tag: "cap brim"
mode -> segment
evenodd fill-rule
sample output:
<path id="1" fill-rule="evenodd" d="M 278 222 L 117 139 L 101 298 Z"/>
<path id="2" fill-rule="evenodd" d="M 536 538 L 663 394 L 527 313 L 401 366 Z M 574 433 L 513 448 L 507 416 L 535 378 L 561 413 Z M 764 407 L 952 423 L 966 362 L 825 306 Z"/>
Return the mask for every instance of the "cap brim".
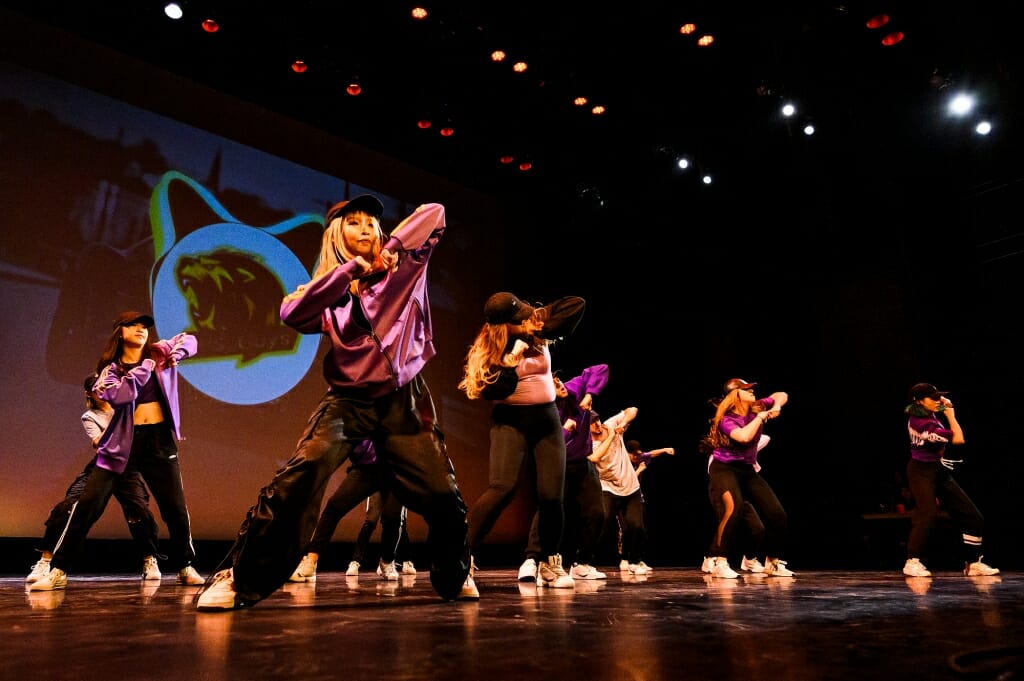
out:
<path id="1" fill-rule="evenodd" d="M 521 302 L 512 318 L 513 323 L 521 322 L 531 317 L 535 313 L 535 308 L 525 303 Z"/>
<path id="2" fill-rule="evenodd" d="M 114 327 L 119 327 L 133 325 L 140 322 L 144 324 L 148 327 L 152 327 L 155 326 L 155 320 L 150 315 L 139 315 L 129 319 L 118 321 Z"/>
<path id="3" fill-rule="evenodd" d="M 333 219 L 350 213 L 362 211 L 374 217 L 379 218 L 383 215 L 384 209 L 383 203 L 375 196 L 368 194 L 362 194 L 346 202 L 343 202 L 331 209 L 325 218 L 325 222 L 329 224 Z"/>

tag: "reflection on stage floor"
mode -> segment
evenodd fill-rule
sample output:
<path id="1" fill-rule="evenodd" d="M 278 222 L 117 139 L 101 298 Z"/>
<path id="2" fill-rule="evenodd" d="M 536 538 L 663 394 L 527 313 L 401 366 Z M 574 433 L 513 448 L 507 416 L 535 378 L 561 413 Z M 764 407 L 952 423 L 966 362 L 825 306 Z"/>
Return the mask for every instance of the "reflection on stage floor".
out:
<path id="1" fill-rule="evenodd" d="M 957 572 L 938 572 L 931 578 L 906 578 L 898 572 L 798 571 L 793 579 L 744 574 L 734 581 L 709 577 L 695 567 L 658 568 L 642 578 L 606 568 L 607 580 L 577 582 L 575 589 L 554 589 L 518 582 L 515 568 L 482 568 L 476 575 L 482 599 L 474 602 L 443 602 L 434 595 L 426 572 L 385 583 L 372 570 L 350 578 L 339 572 L 322 572 L 315 583 L 289 584 L 253 608 L 227 613 L 197 613 L 193 606 L 198 587 L 178 586 L 170 575 L 157 583 L 122 574 L 72 574 L 66 591 L 26 592 L 23 574 L 0 577 L 0 613 L 3 623 L 3 680 L 127 680 L 328 679 L 588 679 L 743 679 L 747 680 L 982 679 L 1024 679 L 1024 572 L 970 579 Z"/>

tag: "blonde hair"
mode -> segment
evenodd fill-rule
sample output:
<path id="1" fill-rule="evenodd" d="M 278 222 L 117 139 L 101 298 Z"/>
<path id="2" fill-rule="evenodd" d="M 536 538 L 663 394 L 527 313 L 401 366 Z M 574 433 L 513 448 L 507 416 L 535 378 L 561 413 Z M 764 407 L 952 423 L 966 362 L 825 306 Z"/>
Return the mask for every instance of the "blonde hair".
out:
<path id="1" fill-rule="evenodd" d="M 502 360 L 509 337 L 506 323 L 494 324 L 485 323 L 478 333 L 467 353 L 464 368 L 464 377 L 457 386 L 471 399 L 477 399 L 486 386 L 495 382 L 500 374 Z"/>
<path id="2" fill-rule="evenodd" d="M 726 448 L 734 444 L 731 438 L 721 430 L 720 424 L 725 415 L 732 412 L 742 416 L 750 412 L 758 413 L 764 410 L 764 406 L 759 400 L 752 403 L 743 401 L 739 395 L 741 389 L 737 388 L 730 391 L 717 403 L 715 414 L 710 421 L 709 430 L 702 443 L 711 448 Z"/>
<path id="3" fill-rule="evenodd" d="M 314 272 L 313 279 L 318 278 L 329 272 L 339 265 L 351 260 L 355 257 L 344 242 L 344 218 L 351 214 L 362 213 L 368 216 L 372 221 L 376 230 L 376 238 L 373 247 L 373 260 L 372 264 L 377 270 L 384 241 L 384 235 L 378 218 L 363 211 L 355 211 L 352 213 L 335 216 L 325 228 L 322 238 L 321 246 L 316 268 Z"/>
<path id="4" fill-rule="evenodd" d="M 508 323 L 485 323 L 478 333 L 467 353 L 464 368 L 464 377 L 457 386 L 471 399 L 477 399 L 488 385 L 495 383 L 498 379 L 504 366 L 503 361 L 509 341 Z M 544 321 L 548 316 L 547 308 L 536 307 L 529 319 Z M 553 341 L 533 336 L 532 341 L 533 346 L 551 345 Z"/>

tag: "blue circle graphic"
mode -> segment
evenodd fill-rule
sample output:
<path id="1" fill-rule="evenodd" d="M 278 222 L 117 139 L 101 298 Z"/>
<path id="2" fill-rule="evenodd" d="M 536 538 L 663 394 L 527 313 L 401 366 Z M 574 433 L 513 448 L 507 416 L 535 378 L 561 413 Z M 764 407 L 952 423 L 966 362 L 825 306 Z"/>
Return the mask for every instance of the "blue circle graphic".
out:
<path id="1" fill-rule="evenodd" d="M 228 251 L 245 254 L 257 261 L 279 279 L 286 293 L 309 281 L 310 276 L 293 252 L 275 237 L 255 228 L 239 224 L 224 223 L 205 226 L 184 237 L 169 250 L 156 273 L 153 290 L 153 305 L 157 331 L 163 339 L 183 331 L 195 332 L 200 341 L 196 357 L 182 363 L 179 369 L 181 376 L 204 394 L 227 403 L 245 405 L 265 403 L 286 394 L 307 374 L 315 358 L 320 339 L 319 335 L 300 335 L 293 351 L 262 354 L 243 360 L 242 356 L 204 357 L 202 334 L 193 330 L 188 301 L 179 286 L 176 274 L 181 257 L 198 258 L 216 251 Z M 280 299 L 271 301 L 276 311 Z M 239 345 L 249 339 L 239 337 Z"/>

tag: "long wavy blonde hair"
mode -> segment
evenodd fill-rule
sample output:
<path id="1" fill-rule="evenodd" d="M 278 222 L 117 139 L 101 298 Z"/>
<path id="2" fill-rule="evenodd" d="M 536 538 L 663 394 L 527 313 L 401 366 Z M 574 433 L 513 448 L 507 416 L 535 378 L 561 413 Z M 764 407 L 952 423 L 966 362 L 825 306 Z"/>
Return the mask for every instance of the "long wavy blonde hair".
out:
<path id="1" fill-rule="evenodd" d="M 508 328 L 506 324 L 494 324 L 484 323 L 468 350 L 464 367 L 464 376 L 457 387 L 471 399 L 477 399 L 486 386 L 495 382 L 500 374 L 504 352 L 509 340 Z"/>
<path id="2" fill-rule="evenodd" d="M 715 414 L 710 421 L 709 430 L 701 442 L 701 449 L 725 448 L 734 445 L 733 440 L 721 430 L 720 424 L 725 415 L 732 412 L 742 416 L 750 412 L 758 413 L 765 409 L 764 404 L 759 401 L 751 402 L 744 402 L 739 394 L 741 389 L 737 388 L 728 393 L 717 402 Z"/>
<path id="3" fill-rule="evenodd" d="M 496 382 L 505 366 L 503 362 L 510 339 L 508 323 L 484 323 L 468 350 L 464 367 L 464 375 L 458 386 L 470 399 L 477 399 L 487 386 Z M 549 313 L 547 308 L 538 305 L 529 319 L 542 322 L 547 320 Z M 530 340 L 534 347 L 554 344 L 553 341 L 534 335 Z"/>

